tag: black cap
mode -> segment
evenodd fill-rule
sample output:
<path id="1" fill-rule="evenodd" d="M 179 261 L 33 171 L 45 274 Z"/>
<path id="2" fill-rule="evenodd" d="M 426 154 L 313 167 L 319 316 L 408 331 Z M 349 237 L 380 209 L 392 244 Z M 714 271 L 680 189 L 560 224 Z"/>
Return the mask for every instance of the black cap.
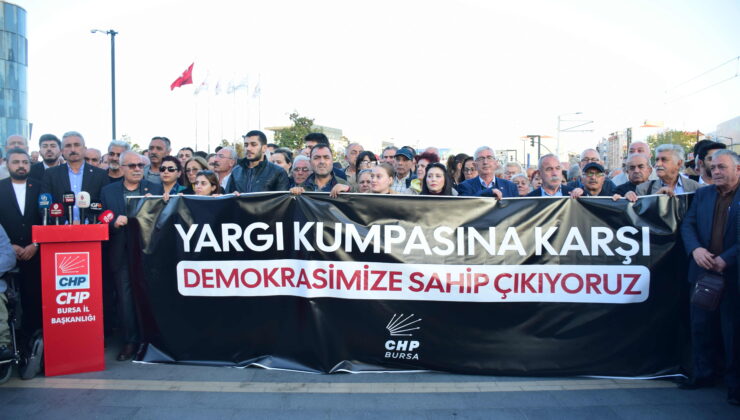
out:
<path id="1" fill-rule="evenodd" d="M 584 174 L 587 170 L 592 169 L 597 169 L 599 172 L 604 173 L 605 171 L 604 167 L 600 164 L 595 162 L 591 162 L 584 166 L 584 167 L 582 171 Z"/>

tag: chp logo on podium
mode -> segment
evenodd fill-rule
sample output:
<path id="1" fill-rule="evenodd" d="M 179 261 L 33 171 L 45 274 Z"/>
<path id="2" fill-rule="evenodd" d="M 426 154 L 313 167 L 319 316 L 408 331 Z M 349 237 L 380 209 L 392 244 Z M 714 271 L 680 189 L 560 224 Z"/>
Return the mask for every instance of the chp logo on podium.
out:
<path id="1" fill-rule="evenodd" d="M 55 260 L 56 290 L 90 289 L 90 275 L 89 252 L 69 252 L 67 253 L 55 253 Z"/>

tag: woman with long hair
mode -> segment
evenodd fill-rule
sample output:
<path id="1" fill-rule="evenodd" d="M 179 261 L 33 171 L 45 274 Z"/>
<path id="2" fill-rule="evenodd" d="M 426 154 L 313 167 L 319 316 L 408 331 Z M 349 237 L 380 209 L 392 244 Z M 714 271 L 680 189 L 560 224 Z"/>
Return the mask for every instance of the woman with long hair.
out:
<path id="1" fill-rule="evenodd" d="M 457 195 L 452 185 L 452 181 L 443 164 L 436 162 L 428 165 L 425 172 L 424 182 L 421 191 L 421 195 L 433 195 L 448 196 Z"/>
<path id="2" fill-rule="evenodd" d="M 395 176 L 395 171 L 392 166 L 386 163 L 380 163 L 372 169 L 372 176 L 371 187 L 372 193 L 381 194 L 396 194 L 396 192 L 391 189 Z"/>
<path id="3" fill-rule="evenodd" d="M 477 170 L 475 166 L 474 157 L 466 157 L 463 162 L 461 171 L 458 180 L 458 184 L 459 184 L 467 180 L 478 176 Z"/>
<path id="4" fill-rule="evenodd" d="M 456 185 L 458 182 L 460 180 L 462 175 L 463 164 L 469 156 L 464 153 L 460 153 L 456 155 L 451 155 L 448 159 L 446 167 L 447 172 L 450 178 Z"/>
<path id="5" fill-rule="evenodd" d="M 204 170 L 208 170 L 208 166 L 207 161 L 202 157 L 198 156 L 194 156 L 187 160 L 184 169 L 184 177 L 182 185 L 186 188 L 181 192 L 184 194 L 195 194 L 194 187 L 196 177 L 197 173 Z"/>

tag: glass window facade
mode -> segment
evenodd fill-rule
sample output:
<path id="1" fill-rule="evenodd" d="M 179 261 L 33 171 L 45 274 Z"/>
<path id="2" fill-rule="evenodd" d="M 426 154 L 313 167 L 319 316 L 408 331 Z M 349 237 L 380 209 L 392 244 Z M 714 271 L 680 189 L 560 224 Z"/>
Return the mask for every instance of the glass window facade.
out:
<path id="1" fill-rule="evenodd" d="M 13 4 L 0 1 L 0 139 L 0 145 L 4 148 L 7 137 L 14 134 L 18 134 L 28 137 L 27 93 L 28 44 L 26 36 L 26 10 Z"/>

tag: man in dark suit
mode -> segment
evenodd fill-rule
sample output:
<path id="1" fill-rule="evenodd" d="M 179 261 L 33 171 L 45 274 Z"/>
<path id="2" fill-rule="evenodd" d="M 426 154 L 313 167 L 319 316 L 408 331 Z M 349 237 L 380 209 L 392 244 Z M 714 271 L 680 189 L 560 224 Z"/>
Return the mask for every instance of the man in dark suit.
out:
<path id="1" fill-rule="evenodd" d="M 720 273 L 724 280 L 724 289 L 718 310 L 708 311 L 694 305 L 690 307 L 693 370 L 691 380 L 680 387 L 684 389 L 693 389 L 713 385 L 715 373 L 716 340 L 713 336 L 719 323 L 724 344 L 725 366 L 725 379 L 728 390 L 728 402 L 740 406 L 740 295 L 738 290 L 737 243 L 737 220 L 740 210 L 740 157 L 730 150 L 718 150 L 713 156 L 710 167 L 714 184 L 696 190 L 694 199 L 682 223 L 681 232 L 686 250 L 690 257 L 688 277 L 693 287 L 701 276 L 708 272 Z"/>
<path id="2" fill-rule="evenodd" d="M 25 338 L 30 338 L 34 332 L 42 327 L 40 265 L 37 244 L 32 243 L 31 234 L 32 226 L 41 223 L 38 208 L 38 197 L 40 193 L 40 183 L 36 180 L 27 177 L 30 170 L 30 158 L 27 152 L 22 149 L 16 148 L 8 150 L 7 165 L 10 177 L 0 181 L 0 208 L 0 222 L 7 233 L 15 253 L 21 276 L 21 282 L 20 286 L 23 311 L 22 325 Z"/>
<path id="3" fill-rule="evenodd" d="M 108 249 L 108 259 L 117 294 L 117 304 L 124 344 L 118 356 L 118 361 L 126 361 L 133 357 L 140 339 L 131 282 L 129 274 L 128 241 L 127 227 L 128 223 L 128 215 L 126 197 L 141 196 L 148 194 L 163 195 L 163 188 L 161 184 L 154 184 L 144 178 L 144 162 L 143 157 L 132 151 L 126 151 L 120 157 L 123 174 L 123 181 L 109 184 L 102 189 L 101 196 L 103 208 L 114 212 L 114 218 L 110 225 L 110 237 Z"/>
<path id="4" fill-rule="evenodd" d="M 516 185 L 510 181 L 500 178 L 494 176 L 495 172 L 498 167 L 498 163 L 491 148 L 487 146 L 482 146 L 477 149 L 474 154 L 474 160 L 476 168 L 478 172 L 478 176 L 467 180 L 458 185 L 457 190 L 460 196 L 468 196 L 495 197 L 499 199 L 506 197 L 519 197 Z"/>
<path id="5" fill-rule="evenodd" d="M 54 134 L 44 134 L 39 139 L 39 144 L 40 154 L 42 161 L 32 165 L 29 175 L 29 178 L 35 179 L 39 181 L 43 179 L 43 174 L 46 169 L 60 165 L 62 163 L 61 156 L 61 142 Z"/>
<path id="6" fill-rule="evenodd" d="M 82 191 L 90 193 L 90 202 L 100 202 L 100 190 L 109 183 L 106 171 L 84 163 L 84 154 L 86 149 L 84 139 L 80 133 L 72 131 L 64 134 L 62 140 L 62 153 L 67 163 L 45 170 L 42 185 L 42 193 L 52 193 L 54 203 L 61 203 L 63 194 L 70 191 L 76 194 Z M 76 204 L 73 209 L 73 217 L 74 223 L 80 223 L 79 209 Z"/>
<path id="7" fill-rule="evenodd" d="M 542 186 L 527 194 L 528 197 L 559 196 L 569 196 L 573 192 L 574 188 L 562 184 L 563 178 L 562 169 L 559 158 L 553 154 L 548 154 L 541 157 L 538 163 L 538 168 L 542 181 Z"/>

